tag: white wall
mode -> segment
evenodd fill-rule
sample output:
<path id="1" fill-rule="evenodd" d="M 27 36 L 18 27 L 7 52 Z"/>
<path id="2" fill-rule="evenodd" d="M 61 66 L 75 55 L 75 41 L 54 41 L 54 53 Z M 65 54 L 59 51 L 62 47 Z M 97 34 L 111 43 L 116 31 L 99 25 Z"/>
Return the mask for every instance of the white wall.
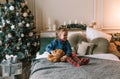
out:
<path id="1" fill-rule="evenodd" d="M 108 32 L 120 32 L 120 0 L 99 0 L 98 3 L 99 1 L 98 5 L 100 6 L 98 9 L 100 15 L 97 17 L 99 17 L 99 21 L 103 30 L 103 31 Z"/>
<path id="2" fill-rule="evenodd" d="M 41 30 L 44 30 L 48 25 L 48 19 L 49 17 L 52 25 L 54 24 L 59 25 L 60 25 L 64 23 L 65 20 L 68 24 L 69 19 L 70 20 L 73 22 L 74 22 L 76 18 L 78 21 L 78 22 L 82 22 L 81 21 L 87 24 L 88 25 L 94 20 L 96 20 L 96 12 L 94 6 L 95 8 L 95 0 L 35 0 L 36 7 L 35 5 L 36 11 L 36 16 L 37 18 L 36 23 L 38 27 L 40 27 Z"/>

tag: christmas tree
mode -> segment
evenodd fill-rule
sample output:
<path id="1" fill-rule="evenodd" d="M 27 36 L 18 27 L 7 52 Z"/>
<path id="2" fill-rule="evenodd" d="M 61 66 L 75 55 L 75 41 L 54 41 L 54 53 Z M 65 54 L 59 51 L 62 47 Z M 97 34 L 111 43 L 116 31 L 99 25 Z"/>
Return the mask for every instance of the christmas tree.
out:
<path id="1" fill-rule="evenodd" d="M 34 17 L 29 9 L 27 5 L 27 2 L 24 0 L 14 0 L 12 1 L 6 0 L 5 3 L 0 3 L 0 60 L 2 60 L 6 58 L 5 56 L 8 55 L 17 55 L 18 59 L 21 59 L 30 60 L 34 58 L 36 54 L 39 50 L 40 45 L 39 40 L 39 36 L 36 36 L 36 32 L 34 31 L 35 27 L 34 21 Z"/>

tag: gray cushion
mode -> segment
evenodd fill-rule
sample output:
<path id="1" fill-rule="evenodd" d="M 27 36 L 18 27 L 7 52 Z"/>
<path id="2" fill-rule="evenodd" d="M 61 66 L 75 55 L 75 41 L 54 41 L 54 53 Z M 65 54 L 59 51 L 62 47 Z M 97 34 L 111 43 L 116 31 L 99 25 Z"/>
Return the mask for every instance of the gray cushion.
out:
<path id="1" fill-rule="evenodd" d="M 107 53 L 108 48 L 109 44 L 108 40 L 104 38 L 100 37 L 101 38 L 96 38 L 91 41 L 93 43 L 96 45 L 94 49 L 93 50 L 93 54 L 102 53 Z"/>

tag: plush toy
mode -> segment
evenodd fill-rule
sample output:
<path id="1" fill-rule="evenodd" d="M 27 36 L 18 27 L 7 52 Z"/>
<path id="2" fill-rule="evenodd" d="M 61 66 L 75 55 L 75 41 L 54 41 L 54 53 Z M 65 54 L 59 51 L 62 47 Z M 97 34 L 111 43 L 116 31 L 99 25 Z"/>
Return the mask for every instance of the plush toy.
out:
<path id="1" fill-rule="evenodd" d="M 64 51 L 60 49 L 57 49 L 50 52 L 52 53 L 48 55 L 47 60 L 51 62 L 54 62 L 65 61 L 65 59 L 64 55 L 65 55 Z"/>

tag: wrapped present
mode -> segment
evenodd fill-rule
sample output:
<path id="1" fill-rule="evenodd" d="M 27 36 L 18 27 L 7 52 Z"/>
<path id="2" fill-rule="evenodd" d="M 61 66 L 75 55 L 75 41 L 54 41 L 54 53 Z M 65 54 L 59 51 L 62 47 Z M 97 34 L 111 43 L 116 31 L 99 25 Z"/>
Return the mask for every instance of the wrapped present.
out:
<path id="1" fill-rule="evenodd" d="M 18 63 L 12 64 L 13 63 L 9 64 L 0 64 L 0 77 L 5 77 L 14 75 L 18 75 L 22 73 L 22 63 Z"/>

